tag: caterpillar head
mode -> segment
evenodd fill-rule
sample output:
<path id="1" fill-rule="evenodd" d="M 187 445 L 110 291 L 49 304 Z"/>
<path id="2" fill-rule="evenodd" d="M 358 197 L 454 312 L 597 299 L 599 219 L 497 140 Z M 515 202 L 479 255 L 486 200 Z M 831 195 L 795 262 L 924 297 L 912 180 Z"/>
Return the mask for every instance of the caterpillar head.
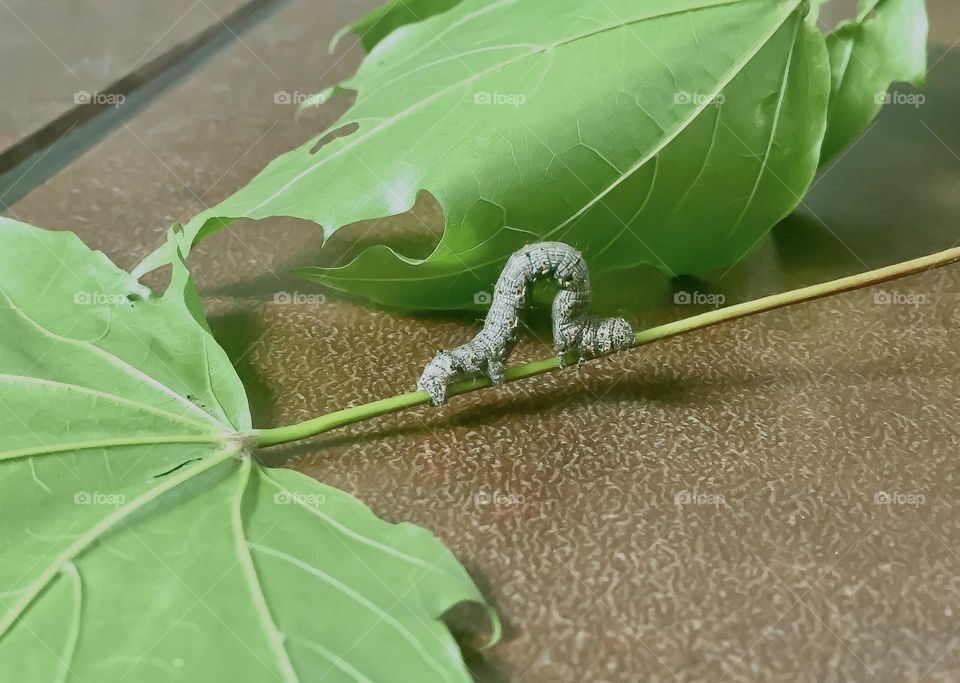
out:
<path id="1" fill-rule="evenodd" d="M 417 383 L 417 388 L 428 393 L 433 404 L 437 406 L 445 404 L 446 399 L 446 392 L 448 384 L 461 373 L 460 365 L 451 353 L 444 351 L 439 351 L 430 363 L 426 366 Z"/>

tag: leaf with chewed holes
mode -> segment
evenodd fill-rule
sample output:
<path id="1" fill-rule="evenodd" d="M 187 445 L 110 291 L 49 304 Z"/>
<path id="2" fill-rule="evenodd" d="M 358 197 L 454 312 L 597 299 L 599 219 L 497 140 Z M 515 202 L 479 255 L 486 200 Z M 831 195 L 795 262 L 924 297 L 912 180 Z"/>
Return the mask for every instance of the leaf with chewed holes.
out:
<path id="1" fill-rule="evenodd" d="M 470 681 L 457 644 L 439 617 L 457 602 L 484 602 L 465 570 L 435 537 L 416 526 L 386 524 L 354 497 L 290 470 L 264 468 L 253 459 L 249 446 L 250 418 L 243 387 L 228 358 L 211 335 L 183 259 L 174 259 L 171 284 L 159 298 L 69 233 L 48 231 L 0 218 L 0 658 L 3 680 L 58 682 L 135 681 L 145 683 L 232 681 Z"/>
<path id="2" fill-rule="evenodd" d="M 431 194 L 443 209 L 445 224 L 441 241 L 427 258 L 414 258 L 376 243 L 343 267 L 305 268 L 299 274 L 388 305 L 442 309 L 474 307 L 474 293 L 489 290 L 510 254 L 527 243 L 559 240 L 580 249 L 595 272 L 647 263 L 671 274 L 696 274 L 735 263 L 800 202 L 817 169 L 831 79 L 823 34 L 805 22 L 805 0 L 610 0 L 590 4 L 577 0 L 464 0 L 446 11 L 397 29 L 373 48 L 356 75 L 339 87 L 357 91 L 356 103 L 329 130 L 278 158 L 242 189 L 184 225 L 182 250 L 235 219 L 289 216 L 317 222 L 328 237 L 344 226 L 409 211 L 421 191 Z M 161 251 L 148 258 L 136 272 L 145 272 L 169 257 Z"/>

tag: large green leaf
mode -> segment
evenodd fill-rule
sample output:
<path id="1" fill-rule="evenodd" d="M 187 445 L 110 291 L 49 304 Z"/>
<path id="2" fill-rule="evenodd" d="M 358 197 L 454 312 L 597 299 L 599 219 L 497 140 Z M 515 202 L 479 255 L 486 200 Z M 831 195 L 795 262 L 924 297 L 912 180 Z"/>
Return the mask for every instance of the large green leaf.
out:
<path id="1" fill-rule="evenodd" d="M 903 81 L 921 85 L 926 72 L 926 46 L 928 23 L 924 0 L 860 0 L 857 19 L 842 23 L 827 39 L 832 75 L 827 132 L 824 140 L 821 164 L 825 163 L 866 129 L 884 104 L 887 90 L 893 81 Z"/>
<path id="2" fill-rule="evenodd" d="M 613 0 L 601 3 L 561 0 L 551 2 L 467 0 L 448 11 L 396 32 L 376 48 L 345 87 L 359 90 L 356 104 L 333 128 L 356 124 L 358 129 L 315 150 L 319 137 L 275 160 L 242 190 L 192 220 L 185 228 L 182 248 L 236 218 L 298 217 L 320 223 L 328 236 L 345 224 L 409 211 L 420 189 L 433 193 L 445 211 L 446 227 L 441 242 L 427 260 L 409 259 L 383 246 L 373 246 L 344 268 L 306 270 L 310 277 L 383 303 L 414 307 L 453 308 L 472 305 L 474 292 L 489 289 L 507 256 L 524 243 L 550 237 L 580 247 L 595 270 L 649 263 L 667 272 L 695 274 L 734 263 L 799 202 L 816 171 L 829 91 L 829 67 L 823 36 L 803 21 L 806 5 L 800 0 Z M 141 265 L 140 273 L 164 261 L 160 252 Z"/>
<path id="3" fill-rule="evenodd" d="M 70 233 L 49 232 L 0 218 L 0 499 L 0 671 L 5 682 L 133 682 L 401 681 L 470 680 L 456 644 L 439 617 L 456 602 L 483 600 L 465 571 L 435 537 L 415 526 L 385 524 L 353 497 L 292 471 L 263 468 L 253 460 L 249 444 L 250 418 L 242 386 L 229 361 L 208 330 L 183 260 L 174 259 L 171 285 L 159 299 Z"/>

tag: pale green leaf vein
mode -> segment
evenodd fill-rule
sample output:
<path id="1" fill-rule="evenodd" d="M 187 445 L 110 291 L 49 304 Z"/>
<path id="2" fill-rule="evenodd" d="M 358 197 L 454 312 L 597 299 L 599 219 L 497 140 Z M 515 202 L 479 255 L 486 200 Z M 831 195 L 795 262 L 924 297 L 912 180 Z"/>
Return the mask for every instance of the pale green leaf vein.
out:
<path id="1" fill-rule="evenodd" d="M 220 421 L 198 407 L 187 398 L 155 378 L 148 375 L 121 358 L 110 352 L 87 341 L 68 338 L 54 332 L 45 327 L 22 310 L 5 291 L 0 290 L 9 305 L 10 309 L 44 336 L 59 342 L 75 346 L 99 356 L 125 373 L 131 376 L 175 400 L 192 412 L 200 414 L 208 421 L 223 427 Z"/>
<path id="2" fill-rule="evenodd" d="M 0 618 L 0 641 L 4 638 L 18 620 L 47 586 L 63 571 L 67 564 L 72 562 L 91 546 L 131 516 L 164 494 L 188 482 L 197 476 L 236 456 L 242 447 L 238 444 L 232 444 L 215 455 L 200 461 L 194 466 L 185 468 L 165 478 L 158 479 L 156 484 L 139 496 L 119 507 L 102 519 L 67 546 L 62 552 L 52 559 L 38 576 L 24 588 L 20 596 Z"/>
<path id="3" fill-rule="evenodd" d="M 374 127 L 365 133 L 359 132 L 330 154 L 305 169 L 254 207 L 244 212 L 243 217 L 249 217 L 274 200 L 288 191 L 301 180 L 334 159 L 348 152 L 354 147 L 431 104 L 445 95 L 458 89 L 472 84 L 485 77 L 536 55 L 611 31 L 637 24 L 691 11 L 742 3 L 748 0 L 714 0 L 695 7 L 681 7 L 614 22 L 541 46 L 537 49 L 498 63 L 486 69 L 438 90 Z M 793 0 L 786 4 L 789 8 L 788 16 L 796 7 L 800 0 Z"/>
<path id="4" fill-rule="evenodd" d="M 148 412 L 168 419 L 205 430 L 209 430 L 212 425 L 208 422 L 203 422 L 191 419 L 181 414 L 174 413 L 158 407 L 111 393 L 75 384 L 21 375 L 0 373 L 0 383 L 6 382 L 14 384 L 33 385 L 79 393 L 106 400 L 116 404 L 130 407 L 140 411 Z"/>
<path id="5" fill-rule="evenodd" d="M 768 167 L 769 161 L 779 128 L 783 105 L 786 94 L 790 71 L 798 40 L 798 33 L 804 21 L 798 16 L 790 49 L 787 55 L 782 79 L 768 140 L 757 175 L 750 194 L 730 232 L 734 232 L 741 224 L 753 203 L 757 195 L 760 185 Z"/>
<path id="6" fill-rule="evenodd" d="M 72 615 L 69 621 L 67 637 L 64 646 L 63 654 L 60 660 L 60 668 L 57 683 L 66 683 L 71 673 L 72 664 L 74 660 L 80 631 L 82 614 L 82 581 L 76 565 L 72 562 L 68 562 L 63 569 L 62 574 L 68 579 L 73 597 L 73 606 Z"/>
<path id="7" fill-rule="evenodd" d="M 331 666 L 340 670 L 352 678 L 359 683 L 373 683 L 373 681 L 343 659 L 343 658 L 320 645 L 311 641 L 296 637 L 290 637 L 290 641 L 296 643 L 305 648 L 319 655 L 326 660 L 330 662 Z M 326 671 L 320 675 L 320 679 L 324 679 Z"/>
<path id="8" fill-rule="evenodd" d="M 442 675 L 445 680 L 449 680 L 449 673 L 431 656 L 422 643 L 397 619 L 354 589 L 318 568 L 287 553 L 271 547 L 251 542 L 250 547 L 259 552 L 288 563 L 324 582 L 375 614 L 380 619 L 394 628 L 421 656 L 428 665 Z"/>
<path id="9" fill-rule="evenodd" d="M 547 239 L 580 218 L 602 201 L 612 192 L 670 144 L 698 118 L 706 108 L 711 105 L 714 101 L 742 70 L 746 67 L 796 10 L 799 0 L 785 4 L 787 9 L 768 31 L 727 71 L 714 88 L 687 116 L 682 119 L 629 169 L 623 173 L 566 220 L 546 234 L 543 239 Z"/>
<path id="10" fill-rule="evenodd" d="M 612 192 L 664 149 L 690 125 L 717 97 L 769 41 L 795 11 L 800 1 L 795 0 L 786 4 L 787 9 L 778 20 L 724 75 L 711 93 L 667 134 L 661 139 L 625 172 L 621 174 L 567 219 L 545 234 L 541 239 L 548 239 L 583 216 L 601 202 Z M 373 282 L 410 281 L 409 277 L 386 278 L 380 277 L 345 277 L 321 272 L 320 276 L 327 282 Z M 440 273 L 420 276 L 415 280 L 422 281 L 450 278 L 449 273 Z M 474 268 L 481 268 L 502 262 L 502 258 L 498 256 L 478 265 Z"/>
<path id="11" fill-rule="evenodd" d="M 273 479 L 268 470 L 265 474 L 266 480 L 308 512 L 321 519 L 328 525 L 336 529 L 350 538 L 363 544 L 402 560 L 431 571 L 434 566 L 418 558 L 404 553 L 388 545 L 381 543 L 362 534 L 348 527 L 315 507 L 310 505 L 299 496 L 289 490 Z"/>
<path id="12" fill-rule="evenodd" d="M 6 451 L 0 451 L 0 461 L 74 451 L 133 446 L 207 443 L 212 444 L 225 442 L 232 435 L 225 433 L 220 434 L 195 435 L 156 435 L 121 437 L 83 441 L 68 442 L 31 447 Z"/>
<path id="13" fill-rule="evenodd" d="M 299 679 L 286 650 L 284 642 L 285 636 L 279 630 L 270 611 L 259 576 L 250 554 L 249 545 L 243 526 L 242 509 L 243 498 L 249 481 L 252 464 L 250 458 L 244 458 L 241 465 L 238 485 L 231 516 L 231 524 L 235 547 L 240 565 L 264 633 L 274 653 L 285 683 L 298 683 Z"/>

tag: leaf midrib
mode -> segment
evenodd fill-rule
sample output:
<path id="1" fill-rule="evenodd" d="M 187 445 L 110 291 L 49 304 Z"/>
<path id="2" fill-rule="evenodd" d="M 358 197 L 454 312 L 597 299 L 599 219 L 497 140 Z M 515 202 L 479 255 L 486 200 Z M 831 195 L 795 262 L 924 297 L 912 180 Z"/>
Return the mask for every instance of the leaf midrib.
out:
<path id="1" fill-rule="evenodd" d="M 770 126 L 770 133 L 761 163 L 749 197 L 739 215 L 737 220 L 730 229 L 731 234 L 737 230 L 753 204 L 762 181 L 767 170 L 774 143 L 778 133 L 781 120 L 783 103 L 785 99 L 794 57 L 803 19 L 798 17 L 791 44 L 785 63 L 773 119 Z"/>
<path id="2" fill-rule="evenodd" d="M 212 426 L 217 426 L 225 430 L 230 429 L 221 423 L 213 415 L 209 416 L 216 420 L 216 424 L 194 420 L 183 415 L 171 412 L 159 407 L 113 393 L 73 383 L 59 381 L 24 375 L 0 373 L 0 383 L 6 381 L 16 384 L 28 384 L 57 388 L 101 398 L 119 405 L 124 405 L 165 418 L 204 430 L 208 430 Z"/>
<path id="3" fill-rule="evenodd" d="M 241 465 L 239 481 L 231 512 L 231 529 L 238 561 L 266 637 L 277 660 L 285 683 L 299 683 L 300 679 L 293 665 L 284 643 L 284 635 L 277 626 L 269 607 L 260 578 L 250 552 L 250 543 L 247 539 L 243 524 L 242 505 L 249 481 L 252 465 L 250 458 L 245 458 Z"/>
<path id="4" fill-rule="evenodd" d="M 134 446 L 150 446 L 175 444 L 224 443 L 233 435 L 226 433 L 211 433 L 209 434 L 165 435 L 133 436 L 70 442 L 26 448 L 9 451 L 0 451 L 0 462 L 15 459 L 75 451 Z"/>

